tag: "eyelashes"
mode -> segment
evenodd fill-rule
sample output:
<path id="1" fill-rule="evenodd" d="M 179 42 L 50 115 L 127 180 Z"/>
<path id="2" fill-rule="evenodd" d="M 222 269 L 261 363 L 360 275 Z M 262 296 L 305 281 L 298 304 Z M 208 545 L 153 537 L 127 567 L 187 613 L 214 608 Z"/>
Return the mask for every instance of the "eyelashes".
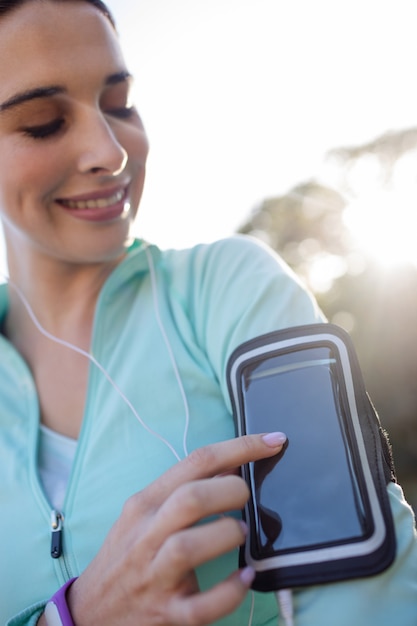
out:
<path id="1" fill-rule="evenodd" d="M 105 112 L 107 116 L 108 115 L 121 119 L 128 119 L 133 116 L 136 110 L 135 107 L 131 106 L 126 106 L 128 107 L 122 107 L 114 109 L 108 110 Z"/>
<path id="2" fill-rule="evenodd" d="M 58 118 L 46 124 L 23 128 L 24 134 L 34 139 L 44 139 L 52 136 L 58 133 L 62 128 L 64 124 L 64 118 Z"/>
<path id="3" fill-rule="evenodd" d="M 25 135 L 33 139 L 37 139 L 41 140 L 50 138 L 58 134 L 63 128 L 65 124 L 65 118 L 57 118 L 45 124 L 33 126 L 25 126 L 22 130 Z M 123 120 L 127 120 L 133 116 L 136 110 L 133 106 L 122 107 L 105 111 L 104 114 L 108 116 Z"/>

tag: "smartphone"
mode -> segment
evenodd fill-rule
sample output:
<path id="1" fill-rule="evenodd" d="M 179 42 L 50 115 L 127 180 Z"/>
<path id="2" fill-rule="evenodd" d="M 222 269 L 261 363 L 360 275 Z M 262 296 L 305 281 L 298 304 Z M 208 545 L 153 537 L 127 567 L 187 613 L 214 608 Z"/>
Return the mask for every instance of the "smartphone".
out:
<path id="1" fill-rule="evenodd" d="M 385 463 L 379 421 L 367 396 L 350 339 L 340 328 L 328 324 L 316 324 L 265 335 L 242 345 L 231 356 L 228 366 L 228 382 L 234 413 L 237 435 L 281 431 L 287 434 L 287 442 L 281 453 L 271 458 L 248 464 L 242 471 L 251 492 L 251 497 L 243 515 L 249 527 L 248 539 L 241 553 L 241 564 L 251 564 L 256 570 L 254 588 L 262 591 L 327 582 L 377 573 L 388 566 L 395 554 L 395 541 L 386 485 L 389 475 Z"/>

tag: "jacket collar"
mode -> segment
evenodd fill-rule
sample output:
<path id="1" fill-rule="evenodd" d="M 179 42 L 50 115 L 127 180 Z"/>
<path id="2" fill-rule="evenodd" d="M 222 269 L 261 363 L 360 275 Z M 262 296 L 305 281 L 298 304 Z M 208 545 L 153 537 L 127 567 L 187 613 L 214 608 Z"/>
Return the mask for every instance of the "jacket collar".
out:
<path id="1" fill-rule="evenodd" d="M 162 253 L 158 247 L 143 240 L 138 239 L 134 239 L 132 243 L 128 248 L 126 256 L 123 260 L 113 271 L 107 279 L 102 289 L 100 297 L 104 296 L 108 297 L 113 296 L 115 291 L 120 289 L 130 280 L 136 276 L 149 273 L 149 254 L 151 255 L 153 263 L 156 267 L 160 259 Z M 9 305 L 8 287 L 6 283 L 0 284 L 0 333 Z"/>

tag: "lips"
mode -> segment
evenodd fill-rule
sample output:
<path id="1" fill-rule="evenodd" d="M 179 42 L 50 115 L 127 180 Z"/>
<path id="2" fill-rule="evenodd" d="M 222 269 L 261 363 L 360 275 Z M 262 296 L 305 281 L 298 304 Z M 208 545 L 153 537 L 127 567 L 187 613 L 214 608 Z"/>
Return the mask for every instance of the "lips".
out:
<path id="1" fill-rule="evenodd" d="M 115 204 L 121 201 L 126 193 L 124 189 L 116 192 L 112 195 L 110 197 L 104 198 L 85 200 L 59 200 L 60 204 L 70 209 L 80 210 L 89 209 L 101 209 L 106 208 Z"/>
<path id="2" fill-rule="evenodd" d="M 73 210 L 98 209 L 107 208 L 120 202 L 126 196 L 126 187 L 116 189 L 105 192 L 97 192 L 70 199 L 61 198 L 56 200 L 60 205 L 66 208 Z"/>
<path id="3" fill-rule="evenodd" d="M 111 190 L 99 191 L 69 198 L 59 198 L 56 201 L 66 212 L 77 218 L 92 221 L 106 221 L 115 219 L 126 214 L 130 207 L 128 199 L 128 185 Z"/>

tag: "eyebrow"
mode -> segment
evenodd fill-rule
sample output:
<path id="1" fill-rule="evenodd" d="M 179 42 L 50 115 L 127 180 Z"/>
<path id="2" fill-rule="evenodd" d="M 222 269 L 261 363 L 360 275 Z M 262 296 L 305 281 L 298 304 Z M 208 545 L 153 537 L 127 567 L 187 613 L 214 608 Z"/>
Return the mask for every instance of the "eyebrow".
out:
<path id="1" fill-rule="evenodd" d="M 48 87 L 41 87 L 27 90 L 17 94 L 13 96 L 1 104 L 0 105 L 0 112 L 4 111 L 28 101 L 36 99 L 47 98 L 65 92 L 64 88 L 60 86 L 50 86 Z"/>
<path id="2" fill-rule="evenodd" d="M 37 99 L 48 98 L 59 94 L 66 93 L 67 89 L 62 86 L 58 85 L 53 85 L 45 87 L 40 87 L 23 91 L 15 95 L 8 99 L 0 105 L 0 112 L 4 111 L 29 101 Z M 132 75 L 126 71 L 122 71 L 110 75 L 106 78 L 104 83 L 107 87 L 113 85 L 132 79 Z"/>

